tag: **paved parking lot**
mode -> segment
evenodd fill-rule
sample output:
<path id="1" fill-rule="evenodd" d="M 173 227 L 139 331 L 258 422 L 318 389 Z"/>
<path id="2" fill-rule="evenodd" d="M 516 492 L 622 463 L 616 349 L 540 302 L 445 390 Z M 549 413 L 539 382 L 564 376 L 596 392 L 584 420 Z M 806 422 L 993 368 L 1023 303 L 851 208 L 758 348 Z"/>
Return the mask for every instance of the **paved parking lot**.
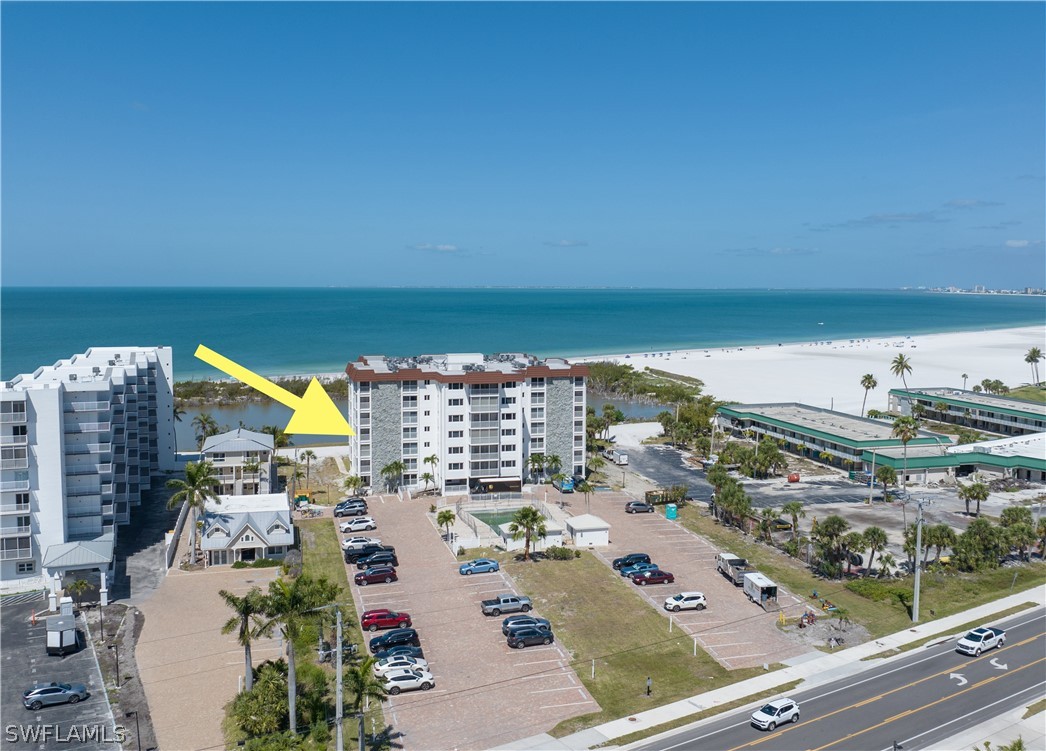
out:
<path id="1" fill-rule="evenodd" d="M 3 634 L 2 679 L 0 698 L 3 720 L 2 745 L 4 749 L 37 751 L 66 745 L 87 751 L 110 751 L 120 748 L 117 731 L 94 653 L 86 646 L 79 652 L 62 657 L 46 655 L 46 628 L 44 618 L 39 616 L 35 625 L 31 624 L 32 604 L 4 605 L 0 610 L 0 628 Z M 21 702 L 21 692 L 37 682 L 44 683 L 52 681 L 83 683 L 89 691 L 89 697 L 80 703 L 44 707 L 35 712 L 25 709 Z M 77 618 L 78 623 L 85 645 L 86 637 L 82 618 Z M 41 601 L 34 606 L 38 612 L 45 603 Z"/>
<path id="2" fill-rule="evenodd" d="M 399 582 L 351 588 L 358 611 L 385 607 L 410 612 L 437 687 L 390 697 L 385 709 L 388 721 L 404 736 L 397 739 L 407 751 L 437 749 L 487 749 L 548 730 L 563 720 L 600 709 L 569 665 L 569 657 L 558 644 L 511 651 L 501 633 L 501 619 L 482 616 L 479 603 L 500 593 L 516 590 L 503 572 L 461 576 L 454 556 L 427 515 L 429 500 L 401 502 L 395 495 L 369 498 L 370 514 L 378 524 L 377 531 L 368 533 L 397 548 Z M 349 566 L 350 577 L 357 570 Z"/>
<path id="3" fill-rule="evenodd" d="M 675 575 L 676 583 L 640 587 L 627 582 L 658 611 L 668 617 L 662 606 L 665 598 L 682 591 L 702 591 L 709 605 L 704 611 L 684 611 L 671 615 L 674 625 L 695 637 L 702 648 L 727 669 L 737 669 L 781 661 L 809 651 L 781 633 L 775 624 L 779 614 L 764 612 L 759 605 L 750 603 L 740 587 L 736 587 L 715 569 L 715 557 L 719 550 L 678 523 L 665 519 L 662 508 L 652 514 L 626 514 L 624 508 L 629 496 L 619 493 L 597 493 L 591 495 L 591 511 L 611 524 L 610 547 L 594 550 L 609 566 L 614 558 L 633 552 L 646 552 L 660 568 Z M 782 588 L 779 592 L 779 603 L 787 616 L 796 617 L 804 610 L 800 600 Z"/>

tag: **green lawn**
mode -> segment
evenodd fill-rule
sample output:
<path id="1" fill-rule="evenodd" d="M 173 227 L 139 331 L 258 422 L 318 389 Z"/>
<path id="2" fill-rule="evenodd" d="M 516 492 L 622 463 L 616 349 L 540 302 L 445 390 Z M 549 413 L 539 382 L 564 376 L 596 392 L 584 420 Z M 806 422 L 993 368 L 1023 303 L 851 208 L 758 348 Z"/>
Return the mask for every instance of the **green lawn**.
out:
<path id="1" fill-rule="evenodd" d="M 689 505 L 679 510 L 680 521 L 688 528 L 708 538 L 724 549 L 747 559 L 759 570 L 797 595 L 809 598 L 813 590 L 848 612 L 851 620 L 864 626 L 873 639 L 911 627 L 911 618 L 907 608 L 895 599 L 877 602 L 851 592 L 845 588 L 843 581 L 818 579 L 801 563 L 749 537 L 742 536 L 736 529 L 719 525 L 705 512 Z M 969 609 L 1010 593 L 1023 591 L 1046 583 L 1046 565 L 1034 562 L 1015 569 L 998 569 L 977 574 L 939 573 L 923 573 L 921 590 L 921 623 Z M 895 582 L 896 586 L 913 587 L 911 578 Z"/>
<path id="2" fill-rule="evenodd" d="M 575 671 L 601 707 L 601 711 L 561 722 L 551 733 L 559 738 L 581 729 L 690 696 L 759 674 L 761 669 L 727 671 L 701 649 L 693 656 L 693 639 L 678 630 L 668 633 L 668 620 L 656 613 L 622 578 L 586 551 L 581 558 L 569 561 L 502 562 L 524 593 L 532 597 L 537 611 L 552 621 L 558 642 L 573 655 Z M 653 697 L 645 697 L 647 676 L 653 678 Z M 595 659 L 595 679 L 590 676 Z"/>
<path id="3" fill-rule="evenodd" d="M 1046 402 L 1046 388 L 1039 386 L 1030 386 L 1032 385 L 1013 389 L 1008 392 L 1005 396 L 1041 402 Z"/>

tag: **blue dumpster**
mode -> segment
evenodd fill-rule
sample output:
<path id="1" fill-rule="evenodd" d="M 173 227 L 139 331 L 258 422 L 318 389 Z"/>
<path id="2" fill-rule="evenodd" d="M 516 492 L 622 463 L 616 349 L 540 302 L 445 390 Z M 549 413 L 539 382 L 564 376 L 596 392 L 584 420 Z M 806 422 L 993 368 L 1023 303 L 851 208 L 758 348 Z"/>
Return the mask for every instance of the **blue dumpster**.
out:
<path id="1" fill-rule="evenodd" d="M 677 519 L 677 506 L 674 502 L 666 505 L 666 519 Z"/>

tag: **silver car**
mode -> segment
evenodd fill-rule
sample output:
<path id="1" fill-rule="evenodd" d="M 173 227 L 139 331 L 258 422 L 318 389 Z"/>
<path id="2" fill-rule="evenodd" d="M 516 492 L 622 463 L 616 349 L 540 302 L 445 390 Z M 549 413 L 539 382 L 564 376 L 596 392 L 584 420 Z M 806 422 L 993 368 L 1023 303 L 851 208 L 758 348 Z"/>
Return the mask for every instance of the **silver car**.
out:
<path id="1" fill-rule="evenodd" d="M 52 682 L 44 684 L 37 684 L 23 692 L 22 697 L 25 708 L 35 711 L 44 706 L 69 703 L 76 703 L 88 697 L 88 693 L 85 685 L 78 683 L 63 683 Z"/>

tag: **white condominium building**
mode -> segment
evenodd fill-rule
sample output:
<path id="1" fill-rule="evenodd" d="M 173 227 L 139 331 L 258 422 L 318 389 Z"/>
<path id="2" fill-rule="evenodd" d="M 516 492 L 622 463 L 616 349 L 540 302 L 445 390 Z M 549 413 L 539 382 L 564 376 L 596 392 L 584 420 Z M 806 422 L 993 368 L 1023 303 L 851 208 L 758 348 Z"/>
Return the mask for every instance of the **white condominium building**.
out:
<path id="1" fill-rule="evenodd" d="M 529 473 L 530 457 L 537 455 L 559 459 L 559 467 L 546 471 L 578 474 L 584 472 L 587 367 L 558 359 L 539 360 L 524 354 L 443 354 L 401 358 L 367 355 L 348 365 L 348 421 L 357 434 L 349 439 L 353 473 L 359 474 L 367 486 L 379 487 L 388 482 L 417 488 L 434 487 L 420 478 L 426 473 L 433 475 L 435 487 L 444 493 L 466 493 L 469 489 L 502 490 L 518 489 Z M 402 477 L 382 476 L 382 469 L 403 462 Z"/>
<path id="2" fill-rule="evenodd" d="M 176 469 L 172 382 L 172 350 L 168 347 L 95 348 L 0 384 L 0 591 L 16 591 L 55 585 L 54 578 L 69 571 L 94 570 L 101 572 L 103 591 L 110 571 L 118 526 L 129 522 L 132 507 L 138 506 L 158 473 Z"/>

